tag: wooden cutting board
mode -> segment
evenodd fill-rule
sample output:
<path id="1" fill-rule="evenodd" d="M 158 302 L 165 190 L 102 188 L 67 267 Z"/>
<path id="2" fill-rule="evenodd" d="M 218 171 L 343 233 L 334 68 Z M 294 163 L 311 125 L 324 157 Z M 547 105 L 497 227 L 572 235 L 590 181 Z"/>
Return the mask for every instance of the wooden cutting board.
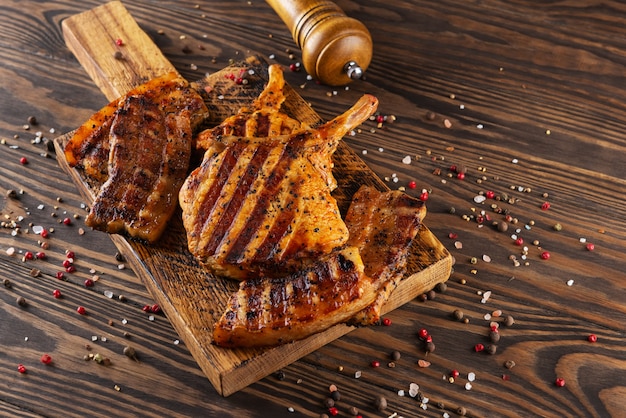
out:
<path id="1" fill-rule="evenodd" d="M 238 288 L 233 281 L 216 278 L 201 267 L 187 250 L 186 238 L 179 210 L 157 245 L 146 245 L 114 234 L 111 238 L 163 310 L 201 368 L 219 393 L 227 396 L 289 364 L 349 332 L 354 328 L 341 324 L 304 340 L 273 348 L 257 349 L 224 349 L 213 345 L 211 340 L 212 326 L 221 315 L 231 294 Z M 149 79 L 175 70 L 149 37 L 143 32 L 121 3 L 115 1 L 64 20 L 62 25 L 66 43 L 92 78 L 110 101 Z M 243 105 L 247 105 L 259 94 L 267 80 L 267 64 L 255 56 L 233 65 L 193 84 L 202 93 L 215 123 L 236 112 Z M 404 304 L 449 278 L 453 262 L 452 256 L 424 225 L 411 249 L 408 273 L 382 310 L 386 313 Z M 384 191 L 388 188 L 345 143 L 341 142 L 334 156 L 334 175 L 340 185 L 334 194 L 344 214 L 354 192 L 363 184 L 370 184 Z M 64 156 L 63 149 L 72 132 L 55 139 L 58 163 L 73 179 L 83 196 L 92 204 L 98 186 L 87 182 L 80 171 L 70 168 Z M 287 86 L 284 110 L 298 120 L 311 124 L 320 123 L 320 118 L 293 89 Z M 236 83 L 231 78 L 246 77 L 247 84 Z M 117 38 L 124 42 L 121 46 L 116 44 Z"/>

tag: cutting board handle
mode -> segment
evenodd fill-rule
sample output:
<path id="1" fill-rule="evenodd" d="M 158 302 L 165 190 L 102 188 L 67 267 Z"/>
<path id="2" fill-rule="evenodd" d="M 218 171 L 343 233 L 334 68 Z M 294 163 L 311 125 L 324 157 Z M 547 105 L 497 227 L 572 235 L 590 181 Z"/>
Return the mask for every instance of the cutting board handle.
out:
<path id="1" fill-rule="evenodd" d="M 103 5 L 65 19 L 62 23 L 62 31 L 66 44 L 95 83 L 110 101 L 123 95 L 133 88 L 151 79 L 176 70 L 151 39 L 140 27 L 120 1 L 112 1 Z"/>

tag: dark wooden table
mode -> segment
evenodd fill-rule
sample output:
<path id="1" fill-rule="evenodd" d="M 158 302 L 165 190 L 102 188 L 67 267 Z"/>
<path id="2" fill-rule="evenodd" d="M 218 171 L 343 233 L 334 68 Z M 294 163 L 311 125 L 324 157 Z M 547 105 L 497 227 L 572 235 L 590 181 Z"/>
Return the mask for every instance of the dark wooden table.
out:
<path id="1" fill-rule="evenodd" d="M 429 190 L 427 225 L 455 256 L 456 266 L 446 288 L 429 300 L 415 300 L 387 315 L 392 325 L 358 329 L 226 399 L 217 394 L 163 314 L 150 318 L 141 308 L 153 302 L 142 283 L 117 255 L 109 236 L 84 228 L 85 206 L 73 182 L 59 169 L 49 140 L 76 128 L 107 101 L 66 47 L 59 28 L 64 18 L 97 6 L 101 1 L 46 2 L 5 0 L 0 2 L 0 180 L 1 196 L 0 265 L 8 287 L 0 286 L 0 416 L 221 416 L 318 416 L 329 411 L 324 402 L 333 383 L 343 396 L 336 403 L 338 416 L 349 417 L 354 406 L 362 417 L 466 416 L 620 416 L 626 408 L 626 180 L 626 31 L 626 6 L 620 1 L 485 1 L 337 2 L 348 14 L 367 24 L 374 41 L 374 57 L 365 79 L 334 89 L 306 79 L 306 73 L 286 71 L 287 79 L 324 119 L 332 118 L 366 92 L 378 96 L 384 123 L 368 123 L 358 134 L 345 139 L 391 188 L 403 188 L 411 195 Z M 126 1 L 126 7 L 182 74 L 192 80 L 254 53 L 288 66 L 301 58 L 287 29 L 266 3 L 259 1 Z M 417 333 L 424 327 L 432 335 L 437 349 L 427 355 Z M 68 251 L 74 252 L 76 272 L 57 280 Z M 379 394 L 386 398 L 388 409 L 378 412 L 373 402 Z M 490 323 L 499 325 L 499 342 L 490 341 Z M 122 354 L 129 344 L 136 350 L 139 362 Z M 87 317 L 75 312 L 80 305 L 90 310 Z M 507 223 L 508 231 L 499 231 L 492 223 Z M 419 385 L 418 396 L 409 393 L 411 383 Z M 41 226 L 50 232 L 46 239 L 37 233 Z M 95 277 L 95 286 L 85 287 L 84 280 Z M 463 311 L 464 320 L 454 319 L 453 311 Z M 52 356 L 50 365 L 40 361 L 43 354 Z M 402 356 L 390 366 L 392 351 Z M 514 325 L 505 325 L 506 316 L 514 317 Z"/>

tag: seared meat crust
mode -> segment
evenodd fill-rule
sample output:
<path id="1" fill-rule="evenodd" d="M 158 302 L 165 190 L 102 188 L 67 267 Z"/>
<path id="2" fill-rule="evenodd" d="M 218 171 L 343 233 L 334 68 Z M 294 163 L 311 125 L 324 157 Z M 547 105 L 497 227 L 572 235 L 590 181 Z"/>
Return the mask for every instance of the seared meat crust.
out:
<path id="1" fill-rule="evenodd" d="M 86 220 L 86 225 L 109 233 L 125 233 L 131 237 L 153 242 L 161 235 L 176 208 L 178 193 L 188 171 L 191 154 L 192 131 L 209 115 L 202 99 L 187 83 L 174 72 L 145 83 L 118 100 L 112 102 L 95 115 L 77 131 L 65 148 L 66 157 L 72 166 L 82 168 L 87 176 L 102 184 Z"/>
<path id="2" fill-rule="evenodd" d="M 365 95 L 348 111 L 318 128 L 298 131 L 289 135 L 265 138 L 217 137 L 209 144 L 201 166 L 192 172 L 181 189 L 179 198 L 190 252 L 217 275 L 238 279 L 243 279 L 261 274 L 274 275 L 296 270 L 307 262 L 344 245 L 348 237 L 348 231 L 341 217 L 329 185 L 334 183 L 331 157 L 340 139 L 348 132 L 370 116 L 376 108 L 378 102 L 373 96 Z"/>
<path id="3" fill-rule="evenodd" d="M 244 281 L 240 284 L 239 291 L 233 295 L 224 314 L 214 328 L 213 340 L 216 345 L 226 347 L 272 346 L 302 339 L 346 320 L 372 302 L 376 296 L 376 291 L 368 277 L 364 274 L 362 261 L 357 249 L 352 246 L 324 257 L 301 272 L 281 278 L 261 278 Z"/>

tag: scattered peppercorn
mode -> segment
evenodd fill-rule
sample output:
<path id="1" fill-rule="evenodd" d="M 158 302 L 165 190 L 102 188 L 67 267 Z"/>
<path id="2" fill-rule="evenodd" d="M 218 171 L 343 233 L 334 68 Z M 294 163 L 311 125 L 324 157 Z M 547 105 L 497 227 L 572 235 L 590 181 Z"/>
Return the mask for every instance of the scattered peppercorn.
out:
<path id="1" fill-rule="evenodd" d="M 597 341 L 597 336 L 594 334 L 590 334 L 588 337 L 588 341 L 592 343 L 598 342 Z"/>
<path id="2" fill-rule="evenodd" d="M 430 353 L 434 352 L 436 347 L 433 341 L 428 341 L 425 346 L 425 350 Z"/>
<path id="3" fill-rule="evenodd" d="M 79 314 L 84 315 L 86 315 L 87 312 L 85 307 L 81 306 L 78 306 L 76 310 Z"/>
<path id="4" fill-rule="evenodd" d="M 498 342 L 500 339 L 500 333 L 492 330 L 489 334 L 490 341 L 494 343 Z"/>
<path id="5" fill-rule="evenodd" d="M 494 344 L 490 344 L 487 346 L 487 350 L 486 350 L 488 354 L 492 355 L 496 354 L 497 350 L 497 346 Z"/>
<path id="6" fill-rule="evenodd" d="M 52 361 L 52 360 L 51 356 L 47 354 L 43 354 L 40 359 L 42 363 L 46 364 L 50 364 Z"/>
<path id="7" fill-rule="evenodd" d="M 505 368 L 509 369 L 513 368 L 516 364 L 515 361 L 511 360 L 507 360 L 504 364 Z"/>
<path id="8" fill-rule="evenodd" d="M 18 364 L 17 368 L 18 372 L 23 374 L 26 373 L 27 369 L 26 368 L 23 364 Z"/>
<path id="9" fill-rule="evenodd" d="M 133 347 L 129 346 L 125 346 L 123 350 L 123 354 L 128 357 L 136 361 L 139 361 L 137 355 L 136 351 Z"/>
<path id="10" fill-rule="evenodd" d="M 461 416 L 465 416 L 467 413 L 467 412 L 466 408 L 461 406 L 462 407 L 458 407 L 456 413 Z"/>
<path id="11" fill-rule="evenodd" d="M 512 326 L 515 322 L 515 321 L 513 317 L 514 316 L 508 315 L 504 318 L 504 324 L 507 326 Z"/>
<path id="12" fill-rule="evenodd" d="M 341 395 L 339 391 L 337 390 L 333 391 L 332 390 L 331 397 L 335 402 L 337 402 L 341 400 Z"/>
<path id="13" fill-rule="evenodd" d="M 359 413 L 359 409 L 353 406 L 351 407 L 350 407 L 348 411 L 350 415 L 355 416 L 357 416 Z"/>
<path id="14" fill-rule="evenodd" d="M 401 353 L 399 351 L 395 350 L 391 353 L 391 355 L 390 356 L 393 361 L 398 361 L 401 357 Z"/>
<path id="15" fill-rule="evenodd" d="M 6 279 L 3 279 L 3 283 L 4 287 L 9 288 L 11 288 L 12 285 L 10 280 L 8 278 L 4 278 Z"/>
<path id="16" fill-rule="evenodd" d="M 561 387 L 565 386 L 565 380 L 562 378 L 556 378 L 555 383 L 555 384 L 557 387 Z"/>
<path id="17" fill-rule="evenodd" d="M 16 299 L 17 306 L 18 305 L 22 307 L 24 307 L 28 304 L 27 303 L 24 297 L 20 296 Z"/>
<path id="18" fill-rule="evenodd" d="M 464 315 L 463 311 L 459 309 L 455 309 L 457 310 L 454 310 L 452 316 L 453 314 L 454 319 L 459 321 L 463 319 Z"/>
<path id="19" fill-rule="evenodd" d="M 435 290 L 440 293 L 445 293 L 447 290 L 447 285 L 445 282 L 441 282 L 436 285 Z"/>
<path id="20" fill-rule="evenodd" d="M 374 404 L 377 410 L 380 411 L 384 411 L 387 407 L 387 401 L 385 397 L 381 395 L 379 395 L 375 398 L 374 403 Z"/>
<path id="21" fill-rule="evenodd" d="M 508 229 L 508 223 L 507 223 L 504 221 L 499 221 L 497 224 L 497 228 L 499 232 L 506 232 Z"/>

